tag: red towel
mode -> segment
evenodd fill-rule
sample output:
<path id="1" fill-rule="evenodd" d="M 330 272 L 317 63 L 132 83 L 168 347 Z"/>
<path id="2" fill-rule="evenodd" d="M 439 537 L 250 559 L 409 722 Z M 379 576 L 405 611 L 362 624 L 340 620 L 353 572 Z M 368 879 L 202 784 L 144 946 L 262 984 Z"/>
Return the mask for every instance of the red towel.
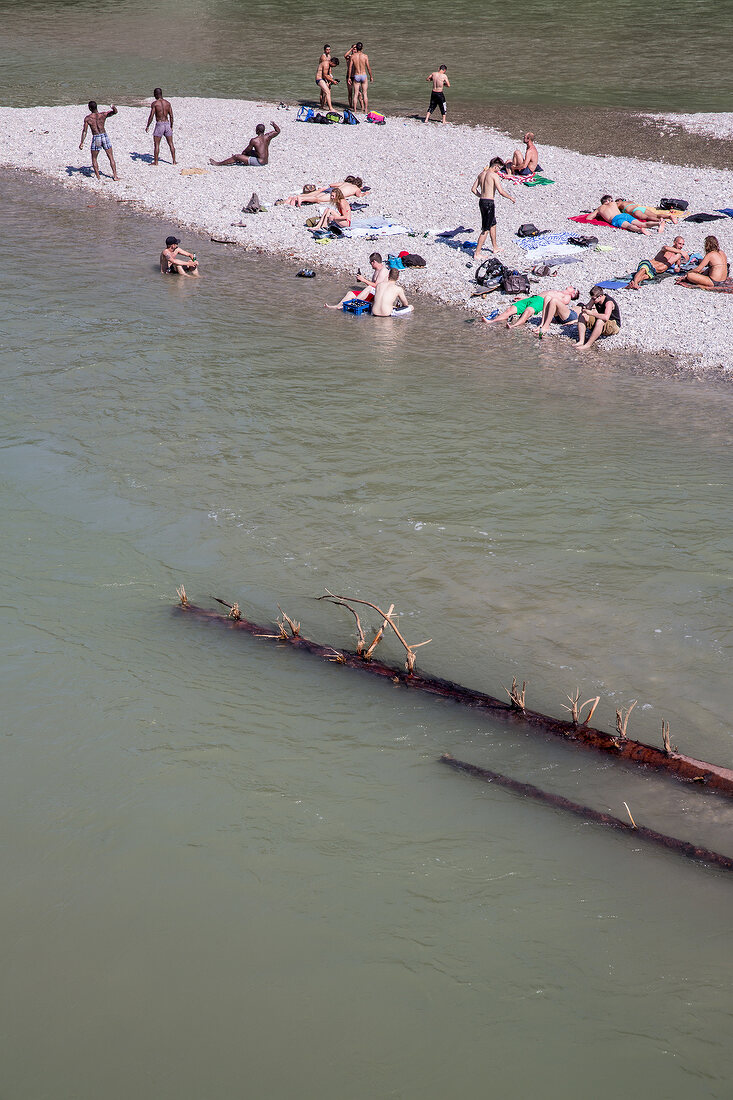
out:
<path id="1" fill-rule="evenodd" d="M 567 219 L 578 223 L 598 226 L 608 228 L 615 228 L 607 222 L 599 219 L 591 219 L 587 214 L 580 214 L 582 215 L 572 216 Z"/>

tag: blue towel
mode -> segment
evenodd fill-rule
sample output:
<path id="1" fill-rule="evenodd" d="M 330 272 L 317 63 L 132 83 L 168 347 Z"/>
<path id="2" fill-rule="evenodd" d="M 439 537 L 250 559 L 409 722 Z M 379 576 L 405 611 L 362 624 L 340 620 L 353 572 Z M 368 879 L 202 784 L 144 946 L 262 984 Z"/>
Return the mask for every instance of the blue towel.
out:
<path id="1" fill-rule="evenodd" d="M 569 237 L 577 234 L 572 231 L 541 234 L 535 237 L 517 239 L 515 243 L 523 250 L 530 251 L 546 245 L 557 245 L 566 243 Z"/>
<path id="2" fill-rule="evenodd" d="M 733 218 L 733 209 L 729 208 L 719 208 L 716 212 L 729 216 L 727 217 Z"/>

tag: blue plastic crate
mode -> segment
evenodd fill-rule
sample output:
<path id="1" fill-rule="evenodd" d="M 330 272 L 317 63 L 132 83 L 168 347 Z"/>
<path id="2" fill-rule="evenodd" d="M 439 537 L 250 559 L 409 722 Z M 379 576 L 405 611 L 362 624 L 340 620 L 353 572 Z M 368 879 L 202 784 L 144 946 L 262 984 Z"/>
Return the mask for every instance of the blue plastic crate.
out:
<path id="1" fill-rule="evenodd" d="M 354 298 L 343 303 L 342 308 L 343 312 L 348 312 L 356 314 L 371 313 L 371 303 L 363 300 Z"/>

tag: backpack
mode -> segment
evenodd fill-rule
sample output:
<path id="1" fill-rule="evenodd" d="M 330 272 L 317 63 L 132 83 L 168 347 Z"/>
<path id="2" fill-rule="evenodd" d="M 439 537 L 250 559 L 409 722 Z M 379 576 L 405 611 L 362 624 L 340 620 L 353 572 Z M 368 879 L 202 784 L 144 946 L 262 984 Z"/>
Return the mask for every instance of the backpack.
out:
<path id="1" fill-rule="evenodd" d="M 296 121 L 307 122 L 312 121 L 315 115 L 315 111 L 309 107 L 301 106 L 296 117 Z"/>
<path id="2" fill-rule="evenodd" d="M 497 285 L 508 271 L 505 267 L 496 257 L 491 257 L 480 264 L 475 273 L 475 279 L 478 284 L 482 286 L 486 286 L 491 283 Z"/>
<path id="3" fill-rule="evenodd" d="M 374 123 L 380 125 L 386 124 L 385 116 L 373 111 L 367 114 L 367 122 Z"/>
<path id="4" fill-rule="evenodd" d="M 355 125 L 359 124 L 359 121 L 355 114 L 348 108 L 343 111 L 342 123 L 350 125 Z"/>
<path id="5" fill-rule="evenodd" d="M 343 121 L 341 117 L 336 111 L 331 111 L 326 114 L 326 119 L 331 123 L 339 123 Z"/>
<path id="6" fill-rule="evenodd" d="M 530 289 L 530 284 L 529 279 L 526 275 L 518 273 L 508 273 L 502 278 L 501 285 L 501 289 L 504 294 L 528 294 Z"/>
<path id="7" fill-rule="evenodd" d="M 527 223 L 522 225 L 521 224 L 517 232 L 517 236 L 522 237 L 535 237 L 540 235 L 541 231 L 532 223 Z"/>
<path id="8" fill-rule="evenodd" d="M 673 198 L 662 198 L 659 203 L 659 209 L 667 210 L 678 209 L 684 211 L 688 209 L 689 204 L 687 201 Z"/>
<path id="9" fill-rule="evenodd" d="M 417 254 L 407 253 L 400 253 L 400 258 L 401 258 L 405 268 L 416 267 L 422 268 L 427 266 L 424 258 Z"/>

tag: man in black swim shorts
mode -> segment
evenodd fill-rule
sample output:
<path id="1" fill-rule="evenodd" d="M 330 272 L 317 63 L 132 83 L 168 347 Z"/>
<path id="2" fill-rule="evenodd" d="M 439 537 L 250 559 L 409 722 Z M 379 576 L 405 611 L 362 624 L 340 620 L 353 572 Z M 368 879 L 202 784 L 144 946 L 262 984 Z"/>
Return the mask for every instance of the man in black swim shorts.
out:
<path id="1" fill-rule="evenodd" d="M 438 107 L 442 114 L 442 122 L 445 123 L 447 107 L 443 90 L 444 87 L 450 87 L 450 83 L 447 77 L 447 66 L 441 65 L 439 69 L 426 77 L 427 82 L 432 82 L 432 87 L 430 103 L 428 111 L 424 122 L 428 122 L 433 111 Z"/>
<path id="2" fill-rule="evenodd" d="M 474 259 L 478 257 L 489 233 L 493 251 L 498 253 L 496 234 L 495 196 L 497 192 L 504 197 L 509 198 L 512 203 L 516 203 L 516 199 L 504 190 L 497 172 L 503 166 L 502 158 L 495 157 L 485 169 L 480 173 L 471 190 L 479 199 L 479 207 L 482 221 L 481 230 L 474 255 Z"/>

